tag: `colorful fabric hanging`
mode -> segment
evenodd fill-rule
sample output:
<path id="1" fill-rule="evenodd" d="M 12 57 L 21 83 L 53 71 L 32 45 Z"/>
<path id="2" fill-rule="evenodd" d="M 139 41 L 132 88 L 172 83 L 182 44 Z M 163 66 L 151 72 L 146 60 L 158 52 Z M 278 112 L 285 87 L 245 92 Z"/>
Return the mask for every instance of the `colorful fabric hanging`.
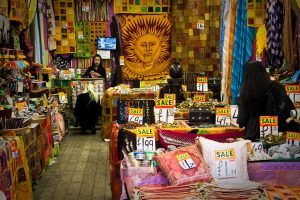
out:
<path id="1" fill-rule="evenodd" d="M 33 40 L 34 48 L 34 62 L 39 63 L 41 63 L 42 59 L 41 55 L 40 53 L 42 52 L 41 47 L 40 34 L 39 30 L 40 30 L 39 24 L 38 13 L 35 14 L 34 23 L 34 42 Z"/>
<path id="2" fill-rule="evenodd" d="M 225 28 L 224 23 L 224 19 L 225 5 L 227 1 L 228 0 L 222 0 L 221 17 L 220 33 L 220 43 L 219 52 L 220 58 L 219 63 L 220 67 L 220 71 L 222 71 L 222 60 L 223 52 L 224 36 Z"/>
<path id="3" fill-rule="evenodd" d="M 57 49 L 56 48 L 56 43 L 55 36 L 56 32 L 55 27 L 55 20 L 54 11 L 52 3 L 52 0 L 47 0 L 47 4 L 46 2 L 47 8 L 46 6 L 48 28 L 47 34 L 48 36 L 48 49 L 49 51 Z"/>
<path id="4" fill-rule="evenodd" d="M 265 49 L 267 48 L 267 41 L 266 36 L 267 34 L 266 29 L 264 24 L 260 26 L 257 31 L 256 38 L 256 45 L 257 47 L 256 52 L 256 56 L 257 58 L 261 58 L 264 50 Z"/>
<path id="5" fill-rule="evenodd" d="M 284 57 L 286 60 L 288 69 L 291 69 L 293 65 L 293 34 L 292 22 L 292 14 L 291 1 L 289 0 L 285 0 L 284 2 L 283 0 L 284 10 L 284 16 L 283 31 L 282 35 L 283 45 L 283 51 Z"/>
<path id="6" fill-rule="evenodd" d="M 230 0 L 226 2 L 224 11 L 224 25 L 225 29 L 224 34 L 223 53 L 222 62 L 222 83 L 221 94 L 221 98 L 225 103 L 229 103 L 228 88 L 229 90 L 230 82 L 231 71 L 232 53 L 232 43 L 235 25 L 235 17 L 237 2 L 237 0 Z"/>
<path id="7" fill-rule="evenodd" d="M 35 14 L 37 10 L 37 2 L 39 1 L 32 0 L 29 2 L 28 11 L 28 27 L 30 26 L 34 19 Z"/>
<path id="8" fill-rule="evenodd" d="M 245 12 L 246 8 L 246 1 L 238 1 L 236 16 L 236 19 L 234 35 L 233 56 L 232 70 L 231 87 L 232 104 L 236 104 L 243 80 L 244 70 L 247 63 L 252 54 L 252 46 L 255 39 L 256 32 L 256 28 L 247 26 L 247 13 Z"/>
<path id="9" fill-rule="evenodd" d="M 266 22 L 267 36 L 267 42 L 270 59 L 271 66 L 274 68 L 280 68 L 282 64 L 283 60 L 282 43 L 283 18 L 283 5 L 280 0 L 267 0 Z"/>

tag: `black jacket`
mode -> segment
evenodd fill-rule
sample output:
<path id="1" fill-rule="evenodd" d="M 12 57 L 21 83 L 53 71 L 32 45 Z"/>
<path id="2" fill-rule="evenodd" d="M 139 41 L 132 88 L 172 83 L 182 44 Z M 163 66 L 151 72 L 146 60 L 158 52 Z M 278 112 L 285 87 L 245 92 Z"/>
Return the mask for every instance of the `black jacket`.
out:
<path id="1" fill-rule="evenodd" d="M 82 76 L 85 77 L 92 78 L 91 73 L 93 71 L 98 73 L 102 76 L 100 77 L 106 79 L 106 72 L 104 68 L 103 67 L 99 67 L 96 69 L 95 70 L 94 66 L 90 66 L 86 71 L 84 75 Z"/>
<path id="2" fill-rule="evenodd" d="M 278 116 L 278 126 L 279 132 L 290 131 L 295 131 L 296 127 L 292 127 L 292 124 L 287 124 L 286 119 L 290 117 L 290 110 L 294 109 L 294 106 L 286 92 L 284 86 L 278 83 L 273 83 L 264 97 L 262 109 L 255 113 L 251 112 L 244 107 L 242 102 L 238 101 L 239 110 L 238 115 L 237 122 L 240 127 L 245 127 L 245 135 L 247 139 L 254 140 L 260 138 L 259 117 L 262 116 Z"/>
<path id="3" fill-rule="evenodd" d="M 86 129 L 94 128 L 97 122 L 99 116 L 101 112 L 101 108 L 99 102 L 96 102 L 91 96 L 90 92 L 86 92 L 88 93 L 83 93 L 78 95 L 76 102 L 74 113 L 74 114 L 78 121 L 80 126 Z"/>

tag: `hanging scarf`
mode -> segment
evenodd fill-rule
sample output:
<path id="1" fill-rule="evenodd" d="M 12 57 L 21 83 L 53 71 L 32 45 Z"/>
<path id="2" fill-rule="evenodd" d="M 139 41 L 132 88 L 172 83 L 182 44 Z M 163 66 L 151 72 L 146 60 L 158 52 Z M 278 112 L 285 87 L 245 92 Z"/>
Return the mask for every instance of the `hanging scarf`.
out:
<path id="1" fill-rule="evenodd" d="M 229 64 L 231 59 L 230 56 L 232 53 L 230 47 L 233 44 L 230 44 L 230 40 L 232 40 L 233 35 L 232 35 L 234 31 L 232 31 L 234 28 L 234 24 L 231 23 L 235 20 L 235 12 L 236 8 L 237 0 L 230 0 L 226 2 L 224 10 L 224 25 L 225 29 L 224 34 L 223 53 L 222 60 L 222 78 L 221 99 L 226 103 L 230 102 L 229 101 L 228 93 L 229 81 L 230 81 L 228 75 L 231 70 L 231 66 Z"/>
<path id="2" fill-rule="evenodd" d="M 283 31 L 282 36 L 283 46 L 283 50 L 284 56 L 286 60 L 288 65 L 287 64 L 288 69 L 291 69 L 293 65 L 293 32 L 290 30 L 293 30 L 292 25 L 292 13 L 291 4 L 290 0 L 284 0 L 284 16 Z"/>
<path id="3" fill-rule="evenodd" d="M 34 17 L 36 13 L 37 7 L 37 2 L 39 2 L 35 0 L 31 0 L 28 7 L 29 7 L 28 10 L 28 26 L 29 28 L 34 19 Z"/>
<path id="4" fill-rule="evenodd" d="M 267 0 L 266 24 L 267 34 L 267 44 L 270 56 L 270 60 L 272 67 L 276 68 L 280 68 L 282 65 L 283 59 L 282 44 L 282 40 L 283 18 L 283 6 L 280 0 Z"/>
<path id="5" fill-rule="evenodd" d="M 232 104 L 236 104 L 239 92 L 242 84 L 244 71 L 245 66 L 252 54 L 252 48 L 253 42 L 255 38 L 256 33 L 256 29 L 253 27 L 247 27 L 247 12 L 245 12 L 246 8 L 246 1 L 238 1 L 236 16 L 236 19 L 234 35 L 233 56 L 232 70 L 231 89 L 232 100 Z"/>

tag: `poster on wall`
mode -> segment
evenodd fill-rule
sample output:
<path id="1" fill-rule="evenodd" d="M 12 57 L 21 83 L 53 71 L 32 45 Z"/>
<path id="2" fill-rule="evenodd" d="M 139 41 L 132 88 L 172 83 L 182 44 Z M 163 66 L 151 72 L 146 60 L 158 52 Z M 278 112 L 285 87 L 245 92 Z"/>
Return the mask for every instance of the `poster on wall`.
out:
<path id="1" fill-rule="evenodd" d="M 170 50 L 170 45 L 171 23 L 169 17 L 166 15 L 139 15 L 135 16 L 131 15 L 119 16 L 122 29 L 122 39 L 124 60 L 125 64 L 123 68 L 123 76 L 125 80 L 134 80 L 132 79 L 147 80 L 158 79 L 164 77 L 168 74 L 168 68 L 171 61 Z"/>

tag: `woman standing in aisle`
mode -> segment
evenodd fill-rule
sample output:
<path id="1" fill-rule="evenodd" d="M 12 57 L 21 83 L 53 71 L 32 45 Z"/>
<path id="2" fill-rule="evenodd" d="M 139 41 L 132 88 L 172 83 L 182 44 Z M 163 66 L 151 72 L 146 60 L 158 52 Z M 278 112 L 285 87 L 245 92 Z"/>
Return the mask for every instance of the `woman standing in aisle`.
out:
<path id="1" fill-rule="evenodd" d="M 288 124 L 285 120 L 290 117 L 290 110 L 294 109 L 294 106 L 286 92 L 282 84 L 276 81 L 271 81 L 270 76 L 261 62 L 256 61 L 247 64 L 243 82 L 238 102 L 239 109 L 238 114 L 237 122 L 240 127 L 245 127 L 246 138 L 253 141 L 260 138 L 259 117 L 262 116 L 278 116 L 278 126 L 279 132 L 289 131 L 293 131 L 298 128 L 292 123 Z"/>
<path id="2" fill-rule="evenodd" d="M 83 76 L 83 77 L 94 78 L 102 78 L 106 79 L 106 72 L 104 66 L 103 68 L 102 60 L 101 56 L 98 54 L 93 57 L 92 65 L 91 65 L 87 70 Z"/>

